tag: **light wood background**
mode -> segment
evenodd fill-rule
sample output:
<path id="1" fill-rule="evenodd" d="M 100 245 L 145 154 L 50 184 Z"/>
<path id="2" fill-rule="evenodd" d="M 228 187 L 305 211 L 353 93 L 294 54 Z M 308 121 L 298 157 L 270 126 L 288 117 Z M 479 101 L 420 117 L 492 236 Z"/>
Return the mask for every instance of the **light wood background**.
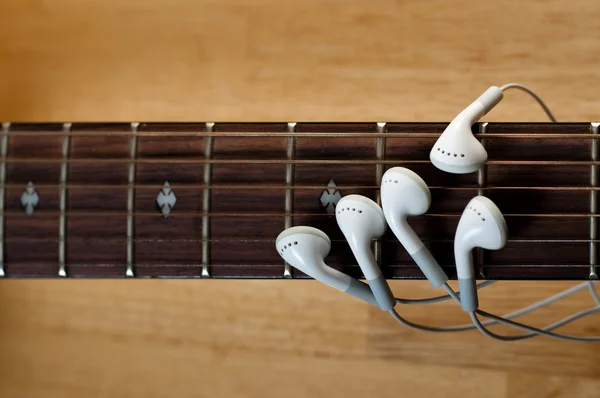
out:
<path id="1" fill-rule="evenodd" d="M 338 121 L 447 121 L 489 86 L 514 81 L 529 85 L 545 98 L 560 120 L 599 121 L 598 87 L 600 9 L 596 0 L 483 1 L 333 0 L 310 1 L 248 0 L 5 0 L 0 3 L 0 120 L 17 121 L 263 121 Z M 559 343 L 544 338 L 511 344 L 494 343 L 475 333 L 435 335 L 414 332 L 398 327 L 389 316 L 315 282 L 273 281 L 2 281 L 0 285 L 0 397 L 352 397 L 598 397 L 600 345 Z M 571 283 L 500 283 L 482 293 L 483 307 L 496 311 L 508 311 L 556 292 Z M 487 120 L 542 120 L 544 115 L 531 99 L 512 91 Z M 463 313 L 450 304 L 433 307 L 401 309 L 408 318 L 435 325 L 468 321 Z M 528 319 L 538 326 L 592 304 L 585 291 Z M 392 286 L 399 296 L 426 296 L 433 293 L 424 282 L 395 282 Z M 564 330 L 573 333 L 600 334 L 599 317 L 592 317 Z"/>

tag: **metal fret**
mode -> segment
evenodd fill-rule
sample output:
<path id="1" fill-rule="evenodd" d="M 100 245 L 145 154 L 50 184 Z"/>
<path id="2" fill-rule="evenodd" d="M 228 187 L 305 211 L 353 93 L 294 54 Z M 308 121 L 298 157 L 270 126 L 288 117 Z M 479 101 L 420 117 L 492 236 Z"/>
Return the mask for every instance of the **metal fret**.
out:
<path id="1" fill-rule="evenodd" d="M 140 123 L 131 123 L 131 129 L 132 135 L 130 141 L 130 160 L 128 172 L 128 177 L 127 214 L 127 260 L 126 277 L 134 277 L 134 224 L 135 188 L 136 166 L 138 135 L 136 134 Z"/>
<path id="2" fill-rule="evenodd" d="M 486 162 L 478 171 L 477 174 L 477 187 L 478 185 L 477 195 L 481 196 L 485 196 L 485 190 L 487 183 L 488 167 Z M 483 249 L 478 247 L 475 254 L 475 265 L 478 273 L 478 277 L 485 280 L 484 267 L 483 269 L 484 259 L 485 253 Z M 479 133 L 483 136 L 485 136 L 488 130 L 488 122 L 484 122 L 479 125 Z M 481 138 L 480 141 L 484 148 L 485 148 L 487 141 L 485 138 Z"/>
<path id="3" fill-rule="evenodd" d="M 487 184 L 487 174 L 488 168 L 486 163 L 479 169 L 477 173 L 478 195 L 484 195 L 484 191 L 483 188 L 485 188 Z M 483 137 L 487 132 L 488 128 L 488 124 L 489 123 L 485 122 L 480 124 L 479 128 L 479 132 Z M 487 143 L 487 139 L 481 137 L 480 141 L 484 148 Z"/>
<path id="4" fill-rule="evenodd" d="M 385 160 L 386 140 L 385 136 L 383 135 L 386 131 L 388 125 L 384 122 L 379 122 L 377 125 L 377 134 L 379 135 L 376 139 L 376 158 L 378 162 L 376 165 L 375 180 L 375 185 L 380 187 L 381 183 L 382 177 L 384 173 L 384 164 L 380 162 Z M 379 240 L 374 243 L 374 255 L 376 260 L 378 264 L 382 265 L 382 242 Z M 381 204 L 380 190 L 378 188 L 376 196 L 376 203 Z"/>
<path id="5" fill-rule="evenodd" d="M 59 197 L 60 214 L 59 223 L 59 245 L 58 258 L 59 268 L 58 273 L 60 277 L 67 277 L 66 262 L 66 227 L 67 219 L 67 190 L 68 162 L 70 151 L 70 143 L 71 139 L 69 133 L 71 129 L 71 123 L 65 123 L 62 130 L 66 133 L 63 137 L 62 146 L 62 156 L 63 162 L 61 166 L 60 178 Z"/>
<path id="6" fill-rule="evenodd" d="M 209 267 L 210 261 L 210 223 L 211 201 L 211 188 L 203 188 L 203 205 L 202 228 L 202 277 L 210 277 Z M 210 135 L 205 137 L 204 150 L 205 160 L 210 160 L 213 155 L 214 137 Z M 210 186 L 212 182 L 212 164 L 208 162 L 204 164 L 204 182 L 205 186 Z M 215 123 L 206 123 L 206 133 L 213 133 Z"/>
<path id="7" fill-rule="evenodd" d="M 6 190 L 5 186 L 6 180 L 6 161 L 8 146 L 8 135 L 10 128 L 10 123 L 2 123 L 2 135 L 0 145 L 0 156 L 1 160 L 0 167 L 0 277 L 5 277 L 5 271 L 4 267 L 5 261 L 5 231 L 6 227 L 5 222 L 6 198 Z"/>
<path id="8" fill-rule="evenodd" d="M 596 267 L 597 267 L 597 247 L 596 243 L 598 227 L 597 222 L 597 218 L 591 215 L 590 220 L 590 237 L 589 258 L 590 264 L 589 279 L 598 279 Z M 598 165 L 590 165 L 590 185 L 593 187 L 597 187 L 598 183 Z M 597 214 L 597 190 L 590 190 L 590 214 Z M 594 161 L 598 160 L 598 143 L 595 138 L 591 143 L 591 160 Z M 599 130 L 600 123 L 592 123 L 590 127 L 592 134 L 597 135 Z"/>
<path id="9" fill-rule="evenodd" d="M 293 219 L 292 215 L 294 210 L 293 197 L 293 190 L 295 171 L 295 165 L 289 162 L 286 166 L 286 180 L 285 203 L 285 230 L 293 226 Z M 296 143 L 296 138 L 292 136 L 287 137 L 286 154 L 288 160 L 292 161 L 295 159 Z M 285 263 L 284 270 L 284 278 L 293 278 L 292 269 L 289 263 Z M 296 123 L 288 123 L 288 132 L 293 133 L 296 131 Z"/>

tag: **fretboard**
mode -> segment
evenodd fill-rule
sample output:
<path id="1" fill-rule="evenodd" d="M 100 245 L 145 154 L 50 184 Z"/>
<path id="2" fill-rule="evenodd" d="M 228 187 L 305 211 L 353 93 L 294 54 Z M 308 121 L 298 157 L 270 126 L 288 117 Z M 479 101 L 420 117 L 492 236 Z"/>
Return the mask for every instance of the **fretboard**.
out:
<path id="1" fill-rule="evenodd" d="M 306 278 L 303 274 L 285 264 L 273 246 L 275 238 L 286 226 L 310 225 L 325 231 L 333 241 L 327 264 L 357 277 L 362 275 L 332 215 L 340 196 L 355 193 L 378 200 L 378 188 L 383 171 L 392 166 L 406 166 L 421 175 L 431 188 L 432 204 L 428 214 L 408 220 L 450 276 L 455 276 L 452 242 L 461 211 L 470 199 L 480 193 L 493 199 L 505 215 L 509 230 L 508 242 L 504 250 L 476 252 L 477 276 L 489 279 L 585 279 L 596 276 L 598 234 L 597 218 L 598 166 L 597 125 L 586 123 L 479 123 L 472 128 L 489 153 L 488 165 L 476 173 L 461 175 L 446 174 L 429 163 L 429 152 L 446 123 L 210 123 L 4 124 L 0 138 L 0 275 L 10 277 Z M 373 245 L 387 278 L 423 278 L 421 273 L 391 232 Z"/>

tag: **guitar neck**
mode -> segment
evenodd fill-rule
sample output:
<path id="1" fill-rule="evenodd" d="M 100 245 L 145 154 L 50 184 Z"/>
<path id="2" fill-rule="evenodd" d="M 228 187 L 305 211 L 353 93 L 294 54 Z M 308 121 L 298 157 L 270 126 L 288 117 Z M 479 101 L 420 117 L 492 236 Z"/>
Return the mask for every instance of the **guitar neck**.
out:
<path id="1" fill-rule="evenodd" d="M 433 205 L 426 215 L 408 220 L 450 276 L 455 277 L 452 242 L 459 216 L 469 199 L 481 193 L 494 200 L 505 214 L 509 229 L 508 245 L 501 251 L 475 253 L 478 277 L 490 279 L 585 279 L 596 276 L 598 163 L 597 126 L 586 123 L 479 123 L 473 129 L 489 153 L 488 165 L 476 173 L 461 175 L 446 174 L 431 165 L 428 152 L 447 124 L 441 123 L 110 123 L 40 124 L 4 123 L 0 141 L 0 276 L 12 277 L 307 278 L 304 274 L 285 265 L 274 247 L 275 237 L 285 228 L 295 225 L 310 225 L 321 229 L 332 238 L 332 251 L 327 259 L 329 265 L 356 277 L 362 276 L 332 214 L 341 195 L 360 194 L 378 200 L 378 187 L 384 170 L 393 166 L 406 166 L 421 175 L 430 186 Z M 374 245 L 386 278 L 422 278 L 422 274 L 390 232 Z"/>

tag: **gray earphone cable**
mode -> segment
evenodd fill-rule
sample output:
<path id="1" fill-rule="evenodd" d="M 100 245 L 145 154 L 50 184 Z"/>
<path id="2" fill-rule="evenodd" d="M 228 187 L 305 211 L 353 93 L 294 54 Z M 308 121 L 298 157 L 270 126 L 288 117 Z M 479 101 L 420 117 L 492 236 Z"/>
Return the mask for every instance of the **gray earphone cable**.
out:
<path id="1" fill-rule="evenodd" d="M 526 339 L 541 335 L 568 341 L 587 342 L 600 342 L 600 337 L 582 337 L 559 334 L 552 331 L 578 319 L 600 311 L 600 298 L 592 281 L 588 281 L 570 288 L 546 299 L 501 317 L 479 310 L 469 313 L 474 325 L 463 325 L 444 327 L 431 327 L 410 322 L 402 317 L 393 309 L 389 311 L 394 319 L 401 324 L 418 330 L 432 332 L 454 332 L 477 329 L 486 336 L 501 341 L 514 341 Z M 595 303 L 595 307 L 587 309 L 571 315 L 541 329 L 510 320 L 512 318 L 520 316 L 556 302 L 587 287 L 589 288 L 589 292 Z M 396 298 L 398 304 L 428 304 L 445 301 L 451 298 L 460 304 L 459 295 L 445 282 L 444 287 L 447 291 L 448 295 L 418 300 Z M 531 95 L 539 104 L 552 122 L 558 121 L 544 102 L 535 92 L 523 85 L 515 83 L 510 83 L 499 88 L 503 91 L 510 89 L 519 89 Z M 500 323 L 528 331 L 529 333 L 513 336 L 502 336 L 491 331 L 485 326 Z M 477 315 L 491 319 L 482 323 Z M 485 282 L 478 285 L 477 289 L 488 286 Z"/>
<path id="2" fill-rule="evenodd" d="M 482 310 L 478 310 L 469 313 L 474 325 L 462 325 L 443 327 L 436 327 L 418 324 L 405 319 L 393 308 L 389 310 L 393 318 L 402 325 L 418 330 L 430 332 L 456 332 L 477 329 L 483 334 L 491 338 L 502 341 L 513 341 L 526 339 L 541 335 L 568 341 L 600 341 L 600 337 L 582 337 L 553 333 L 553 330 L 586 316 L 600 311 L 600 297 L 595 289 L 594 283 L 590 281 L 577 285 L 546 299 L 500 317 Z M 596 306 L 571 315 L 541 329 L 510 320 L 512 318 L 523 315 L 563 299 L 568 296 L 585 288 L 587 286 Z M 460 296 L 445 282 L 444 287 L 449 294 L 423 299 L 413 299 L 395 298 L 397 304 L 432 304 L 452 299 L 461 304 Z M 519 89 L 531 95 L 538 103 L 552 122 L 556 122 L 557 120 L 542 99 L 534 92 L 523 84 L 509 83 L 499 88 L 503 92 L 510 89 Z M 513 336 L 503 336 L 490 331 L 486 326 L 500 323 L 530 332 L 529 333 Z M 487 281 L 477 285 L 477 290 L 490 285 L 496 281 Z M 479 319 L 478 314 L 490 319 L 482 323 Z"/>
<path id="3" fill-rule="evenodd" d="M 453 298 L 449 293 L 445 295 L 439 296 L 423 299 L 414 299 L 396 298 L 396 302 L 399 304 L 415 305 L 426 304 L 431 304 L 446 301 Z M 477 285 L 477 289 L 481 289 L 491 285 L 498 281 L 492 280 L 488 280 L 490 281 L 485 281 Z"/>
<path id="4" fill-rule="evenodd" d="M 543 300 L 539 301 L 515 311 L 501 316 L 505 319 L 512 319 L 537 310 L 557 302 L 584 289 L 587 285 L 587 282 L 583 282 L 570 288 L 553 295 Z M 455 293 L 449 285 L 445 283 L 444 287 L 458 304 L 459 302 L 460 304 L 459 293 Z M 460 325 L 452 327 L 456 330 L 471 330 L 475 329 L 475 325 L 469 324 L 467 325 Z M 483 325 L 487 326 L 499 323 L 499 322 L 492 320 L 483 322 Z"/>
<path id="5" fill-rule="evenodd" d="M 550 332 L 552 330 L 566 324 L 561 321 L 542 329 L 533 327 L 509 320 L 508 317 L 500 317 L 478 309 L 475 313 L 469 313 L 475 327 L 482 333 L 491 338 L 502 341 L 513 341 L 520 340 L 542 335 L 568 341 L 600 341 L 600 337 L 583 337 L 564 335 Z M 564 292 L 567 293 L 571 290 L 571 294 L 587 285 L 591 296 L 596 304 L 594 308 L 581 311 L 563 320 L 567 320 L 572 321 L 600 311 L 600 298 L 592 281 L 588 281 L 587 283 L 581 284 Z M 477 316 L 479 314 L 493 321 L 531 332 L 518 336 L 502 336 L 488 330 L 486 326 L 492 322 L 488 321 L 482 323 Z M 539 104 L 552 122 L 558 121 L 543 100 L 533 91 L 524 85 L 516 83 L 510 83 L 504 85 L 500 88 L 503 92 L 510 89 L 519 89 L 531 95 Z M 539 303 L 549 303 L 557 301 L 567 296 L 565 295 L 560 298 L 555 299 L 552 297 Z M 448 291 L 451 296 L 453 292 L 449 286 L 445 286 Z M 455 293 L 452 298 L 459 298 Z"/>
<path id="6" fill-rule="evenodd" d="M 482 323 L 480 321 L 475 313 L 470 313 L 471 318 L 476 328 L 485 335 L 492 338 L 503 341 L 514 341 L 533 337 L 537 335 L 544 335 L 570 341 L 600 341 L 600 339 L 592 337 L 590 338 L 570 336 L 548 333 L 555 324 L 543 329 L 534 328 L 514 322 L 508 320 L 508 317 L 500 317 L 481 311 L 477 311 L 478 314 L 485 316 L 493 320 Z M 501 336 L 486 329 L 486 324 L 490 324 L 494 321 L 533 332 L 525 335 L 517 336 Z M 533 91 L 524 85 L 516 83 L 510 83 L 499 87 L 503 92 L 510 89 L 519 89 L 531 95 L 539 104 L 552 122 L 558 121 L 543 100 Z M 597 307 L 582 311 L 574 315 L 577 319 L 591 314 L 600 310 L 600 298 L 596 290 L 593 281 L 586 282 L 590 293 L 596 304 Z M 573 292 L 580 290 L 583 284 L 581 284 L 564 292 L 568 295 L 570 290 Z M 546 302 L 554 302 L 554 297 L 544 301 Z M 449 294 L 452 295 L 452 289 L 449 289 Z M 558 300 L 567 296 L 565 295 L 557 299 Z M 459 297 L 454 295 L 455 299 Z"/>
<path id="7" fill-rule="evenodd" d="M 590 294 L 594 300 L 597 306 L 600 306 L 600 298 L 595 288 L 595 281 L 588 281 L 588 286 L 590 293 Z"/>
<path id="8" fill-rule="evenodd" d="M 600 312 L 600 306 L 598 304 L 593 308 L 587 309 L 572 315 L 542 329 L 534 327 L 510 320 L 505 317 L 500 317 L 482 310 L 478 310 L 470 313 L 471 320 L 476 328 L 483 334 L 488 337 L 501 341 L 514 341 L 528 339 L 536 336 L 541 335 L 567 341 L 584 342 L 600 342 L 600 336 L 587 337 L 583 336 L 575 336 L 553 333 L 552 330 L 556 329 L 576 320 L 596 312 Z M 488 330 L 484 324 L 483 325 L 476 315 L 481 315 L 494 321 L 500 323 L 531 332 L 525 334 L 513 336 L 506 336 L 497 334 Z M 460 297 L 446 284 L 445 286 L 450 295 L 460 304 Z M 580 287 L 591 286 L 591 291 L 596 292 L 592 283 L 585 282 L 569 290 Z M 565 291 L 552 299 L 552 303 L 564 298 Z M 594 294 L 591 295 L 595 299 Z"/>
<path id="9" fill-rule="evenodd" d="M 523 91 L 527 93 L 533 97 L 543 109 L 544 111 L 552 122 L 557 122 L 557 120 L 546 104 L 544 102 L 534 91 L 525 86 L 521 84 L 515 83 L 510 83 L 502 86 L 500 88 L 503 92 L 509 89 L 518 89 Z"/>
<path id="10" fill-rule="evenodd" d="M 600 337 L 581 337 L 564 335 L 553 333 L 551 331 L 564 326 L 577 320 L 600 311 L 600 307 L 595 307 L 578 312 L 560 320 L 542 329 L 538 329 L 504 319 L 482 311 L 481 312 L 482 317 L 488 315 L 497 319 L 497 323 L 506 323 L 511 322 L 510 326 L 521 328 L 528 328 L 525 330 L 534 330 L 534 332 L 523 335 L 509 336 L 503 336 L 492 332 L 483 325 L 475 313 L 469 313 L 474 324 L 470 326 L 468 330 L 478 329 L 482 334 L 500 341 L 515 341 L 527 339 L 535 337 L 541 334 L 546 334 L 550 337 L 558 338 L 563 340 L 580 342 L 589 341 L 600 341 Z M 398 314 L 396 310 L 392 308 L 389 312 L 396 321 L 402 325 L 414 329 L 422 331 L 439 333 L 442 332 L 458 332 L 464 330 L 459 330 L 441 327 L 434 327 L 418 324 L 407 320 Z"/>
<path id="11" fill-rule="evenodd" d="M 591 337 L 566 335 L 550 332 L 552 330 L 565 325 L 564 320 L 558 322 L 545 328 L 541 329 L 526 325 L 494 315 L 482 310 L 478 310 L 470 313 L 471 318 L 478 330 L 487 336 L 502 341 L 513 341 L 526 339 L 541 335 L 567 341 L 582 342 L 600 342 L 600 336 L 595 336 Z M 496 334 L 490 331 L 484 326 L 480 322 L 477 315 L 480 315 L 495 320 L 500 323 L 524 330 L 529 331 L 530 333 L 514 336 L 504 336 Z M 569 317 L 569 321 L 573 321 L 596 312 L 600 312 L 600 307 L 594 307 L 580 312 Z"/>
<path id="12" fill-rule="evenodd" d="M 471 318 L 476 328 L 483 334 L 488 337 L 501 341 L 515 341 L 527 339 L 542 335 L 568 341 L 583 342 L 595 342 L 600 341 L 600 337 L 583 337 L 564 335 L 549 332 L 563 326 L 569 323 L 600 311 L 600 307 L 594 307 L 576 313 L 543 329 L 539 329 L 514 322 L 505 320 L 483 311 L 477 311 L 477 313 L 483 316 L 489 315 L 493 319 L 498 319 L 498 322 L 508 324 L 511 326 L 533 331 L 534 332 L 522 335 L 510 336 L 499 335 L 491 331 L 484 326 L 478 318 L 476 313 L 470 313 Z"/>
<path id="13" fill-rule="evenodd" d="M 559 301 L 577 292 L 583 290 L 587 285 L 587 281 L 565 290 L 545 299 L 532 304 L 528 306 L 502 316 L 505 319 L 510 319 L 518 317 L 534 311 Z M 405 326 L 424 331 L 433 332 L 457 332 L 473 330 L 477 328 L 477 325 L 470 324 L 440 327 L 436 327 L 418 324 L 407 320 L 399 315 L 395 310 L 389 311 L 396 321 Z M 592 313 L 596 312 L 596 307 L 592 309 L 566 317 L 547 327 L 550 330 L 556 329 Z M 445 286 L 449 293 L 447 296 L 455 300 L 460 300 L 458 294 L 453 291 L 450 286 L 446 284 Z M 486 326 L 496 324 L 501 322 L 494 320 L 490 320 L 482 323 Z"/>

